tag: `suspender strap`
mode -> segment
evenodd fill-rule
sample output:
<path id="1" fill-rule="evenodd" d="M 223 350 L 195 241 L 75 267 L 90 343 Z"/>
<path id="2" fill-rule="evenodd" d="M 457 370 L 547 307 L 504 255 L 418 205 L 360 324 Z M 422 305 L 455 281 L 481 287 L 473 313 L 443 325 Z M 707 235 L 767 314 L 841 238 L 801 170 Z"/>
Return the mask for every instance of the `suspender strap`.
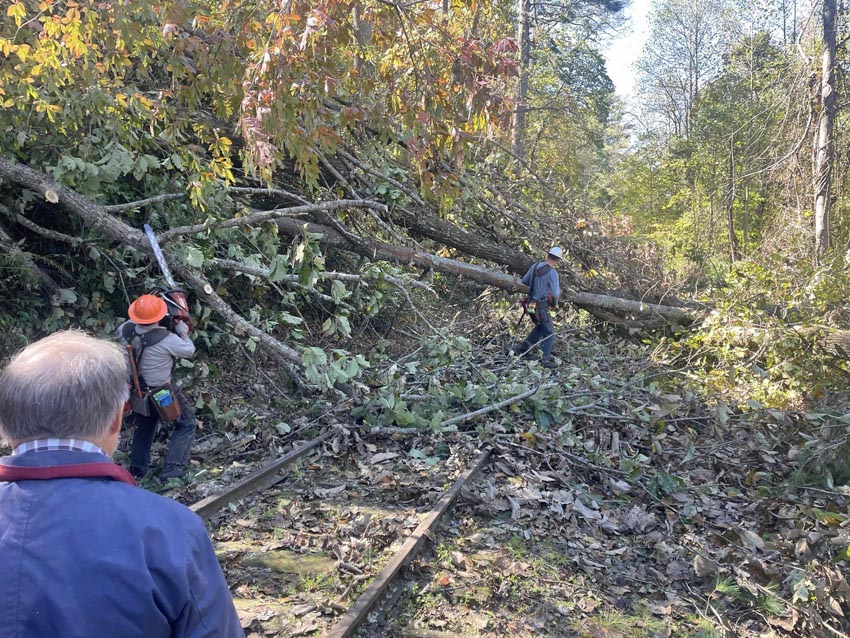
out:
<path id="1" fill-rule="evenodd" d="M 135 330 L 137 324 L 131 322 L 127 322 L 122 329 L 122 339 L 132 346 L 136 366 L 139 367 L 144 352 L 146 348 L 157 344 L 171 333 L 165 328 L 160 327 L 145 333 L 137 333 Z M 135 343 L 138 342 L 138 347 Z"/>
<path id="2" fill-rule="evenodd" d="M 12 482 L 27 480 L 46 480 L 64 478 L 108 478 L 135 486 L 136 483 L 131 474 L 123 468 L 113 463 L 101 462 L 88 463 L 39 467 L 25 467 L 9 466 L 0 464 L 0 481 Z"/>

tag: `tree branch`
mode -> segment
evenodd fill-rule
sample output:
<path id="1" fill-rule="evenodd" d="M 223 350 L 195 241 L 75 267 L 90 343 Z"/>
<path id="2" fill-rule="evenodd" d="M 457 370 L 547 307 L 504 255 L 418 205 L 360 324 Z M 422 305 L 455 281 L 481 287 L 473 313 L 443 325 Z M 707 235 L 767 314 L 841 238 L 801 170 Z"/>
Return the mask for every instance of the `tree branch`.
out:
<path id="1" fill-rule="evenodd" d="M 279 188 L 238 187 L 230 187 L 229 192 L 239 195 L 249 195 L 272 196 L 280 198 L 287 198 L 305 205 L 311 203 L 299 195 Z"/>
<path id="2" fill-rule="evenodd" d="M 441 422 L 439 427 L 443 428 L 470 420 L 491 412 L 496 411 L 502 408 L 525 399 L 535 394 L 540 390 L 545 390 L 558 384 L 553 383 L 549 383 L 541 386 L 536 386 L 532 389 L 499 402 L 474 411 L 445 420 Z"/>
<path id="3" fill-rule="evenodd" d="M 36 224 L 27 218 L 20 214 L 16 214 L 13 219 L 18 224 L 45 238 L 70 244 L 74 246 L 78 246 L 84 242 L 81 238 L 73 237 L 57 231 L 45 228 Z"/>
<path id="4" fill-rule="evenodd" d="M 214 229 L 236 227 L 248 224 L 256 224 L 310 213 L 325 212 L 336 210 L 342 208 L 376 208 L 385 212 L 387 206 L 371 200 L 337 200 L 284 208 L 278 208 L 266 211 L 258 211 L 246 216 L 177 227 L 170 229 L 158 234 L 159 243 L 163 244 L 179 236 L 203 232 Z"/>
<path id="5" fill-rule="evenodd" d="M 396 180 L 376 170 L 361 162 L 343 149 L 339 148 L 337 152 L 351 163 L 366 172 L 390 184 L 409 196 L 415 202 L 427 210 L 428 207 L 418 194 Z"/>
<path id="6" fill-rule="evenodd" d="M 198 296 L 205 299 L 213 309 L 227 321 L 236 328 L 237 333 L 241 331 L 255 338 L 271 352 L 280 362 L 296 385 L 303 387 L 299 376 L 292 365 L 300 367 L 302 363 L 301 358 L 298 352 L 254 326 L 233 310 L 228 303 L 215 292 L 211 284 L 201 275 L 179 262 L 170 263 L 171 268 L 188 284 L 193 288 Z"/>
<path id="7" fill-rule="evenodd" d="M 173 200 L 186 198 L 186 193 L 172 193 L 170 194 L 163 194 L 137 201 L 127 203 L 101 206 L 101 210 L 107 214 L 114 214 L 134 210 L 148 205 Z"/>
<path id="8" fill-rule="evenodd" d="M 143 248 L 146 243 L 142 232 L 133 228 L 107 213 L 103 207 L 92 202 L 72 189 L 61 184 L 43 172 L 0 156 L 0 176 L 5 177 L 16 183 L 41 193 L 48 202 L 63 205 L 92 227 L 102 232 L 110 240 L 136 248 Z"/>
<path id="9" fill-rule="evenodd" d="M 286 285 L 309 293 L 326 302 L 342 307 L 352 313 L 358 312 L 354 307 L 343 301 L 337 301 L 332 297 L 312 287 L 301 284 L 299 275 L 291 274 L 277 277 L 273 283 L 282 283 Z M 250 275 L 266 279 L 270 278 L 270 269 L 232 260 L 215 258 L 206 262 L 223 270 Z M 350 275 L 353 279 L 344 278 L 339 276 L 328 276 L 323 278 L 359 281 L 361 276 Z M 326 273 L 330 275 L 340 275 L 340 273 Z"/>

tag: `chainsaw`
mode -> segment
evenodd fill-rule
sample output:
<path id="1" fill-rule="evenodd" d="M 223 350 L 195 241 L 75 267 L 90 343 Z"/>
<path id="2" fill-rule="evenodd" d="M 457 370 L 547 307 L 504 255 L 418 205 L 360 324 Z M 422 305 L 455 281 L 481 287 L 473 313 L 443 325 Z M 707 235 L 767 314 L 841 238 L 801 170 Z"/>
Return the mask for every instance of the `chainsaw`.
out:
<path id="1" fill-rule="evenodd" d="M 158 286 L 149 293 L 159 297 L 165 301 L 168 311 L 167 319 L 169 327 L 173 328 L 177 322 L 182 321 L 188 326 L 190 334 L 194 329 L 194 324 L 189 314 L 187 298 L 184 290 L 178 287 L 172 275 L 152 228 L 148 224 L 144 224 L 144 231 L 148 239 L 161 271 L 167 287 L 163 286 Z"/>

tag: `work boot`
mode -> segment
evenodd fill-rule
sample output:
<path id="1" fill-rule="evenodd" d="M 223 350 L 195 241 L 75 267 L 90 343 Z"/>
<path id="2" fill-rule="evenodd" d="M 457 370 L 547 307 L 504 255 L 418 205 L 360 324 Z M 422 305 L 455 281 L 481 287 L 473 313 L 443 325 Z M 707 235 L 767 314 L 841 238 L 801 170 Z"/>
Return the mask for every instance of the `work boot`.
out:
<path id="1" fill-rule="evenodd" d="M 136 466 L 130 466 L 129 469 L 130 474 L 136 479 L 139 480 L 144 477 L 146 473 L 146 469 Z"/>
<path id="2" fill-rule="evenodd" d="M 558 367 L 554 360 L 550 358 L 551 359 L 547 359 L 542 362 L 542 366 L 549 369 L 553 369 Z"/>
<path id="3" fill-rule="evenodd" d="M 170 464 L 166 464 L 163 469 L 163 470 L 159 476 L 159 482 L 164 485 L 169 479 L 176 478 L 182 478 L 186 472 L 185 466 L 182 466 Z"/>
<path id="4" fill-rule="evenodd" d="M 532 346 L 528 341 L 524 340 L 515 347 L 514 351 L 517 356 L 522 358 L 527 357 L 531 350 Z"/>

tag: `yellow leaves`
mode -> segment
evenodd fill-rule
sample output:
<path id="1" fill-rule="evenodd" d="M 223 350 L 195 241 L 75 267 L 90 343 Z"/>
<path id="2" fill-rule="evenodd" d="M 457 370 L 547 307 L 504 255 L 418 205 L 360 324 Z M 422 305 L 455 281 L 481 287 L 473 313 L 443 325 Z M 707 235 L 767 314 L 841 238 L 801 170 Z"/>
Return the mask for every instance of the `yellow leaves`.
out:
<path id="1" fill-rule="evenodd" d="M 15 20 L 16 26 L 20 27 L 21 26 L 26 15 L 26 9 L 22 1 L 16 0 L 7 8 L 6 15 L 13 18 Z"/>
<path id="2" fill-rule="evenodd" d="M 12 41 L 5 38 L 0 38 L 0 51 L 5 57 L 9 57 L 12 52 L 17 49 L 17 45 L 13 45 Z"/>
<path id="3" fill-rule="evenodd" d="M 42 0 L 39 5 L 39 11 L 41 12 L 45 12 L 52 7 L 53 3 L 53 0 Z"/>
<path id="4" fill-rule="evenodd" d="M 18 58 L 20 58 L 21 62 L 26 62 L 29 56 L 32 49 L 29 44 L 19 44 L 15 53 L 18 53 Z"/>
<path id="5" fill-rule="evenodd" d="M 7 109 L 5 108 L 10 108 L 15 105 L 15 101 L 13 98 L 9 98 L 4 101 L 0 102 L 0 108 Z"/>
<path id="6" fill-rule="evenodd" d="M 68 10 L 64 17 L 61 18 L 61 23 L 65 25 L 69 25 L 80 21 L 80 14 L 78 9 L 76 8 L 77 4 L 73 2 L 69 2 L 67 6 L 68 6 Z"/>
<path id="7" fill-rule="evenodd" d="M 136 92 L 133 97 L 136 102 L 144 106 L 149 111 L 153 105 L 153 101 L 149 98 L 143 95 L 142 93 Z"/>
<path id="8" fill-rule="evenodd" d="M 68 51 L 75 59 L 79 59 L 87 53 L 88 49 L 76 32 L 70 32 L 62 39 L 65 46 Z"/>
<path id="9" fill-rule="evenodd" d="M 37 102 L 35 105 L 36 112 L 42 112 L 46 114 L 48 121 L 52 122 L 56 122 L 56 115 L 62 111 L 62 107 L 58 105 L 54 104 L 50 104 L 42 102 Z"/>
<path id="10" fill-rule="evenodd" d="M 198 29 L 202 28 L 204 25 L 208 24 L 210 20 L 209 16 L 201 15 L 196 15 L 193 20 L 193 28 Z"/>

